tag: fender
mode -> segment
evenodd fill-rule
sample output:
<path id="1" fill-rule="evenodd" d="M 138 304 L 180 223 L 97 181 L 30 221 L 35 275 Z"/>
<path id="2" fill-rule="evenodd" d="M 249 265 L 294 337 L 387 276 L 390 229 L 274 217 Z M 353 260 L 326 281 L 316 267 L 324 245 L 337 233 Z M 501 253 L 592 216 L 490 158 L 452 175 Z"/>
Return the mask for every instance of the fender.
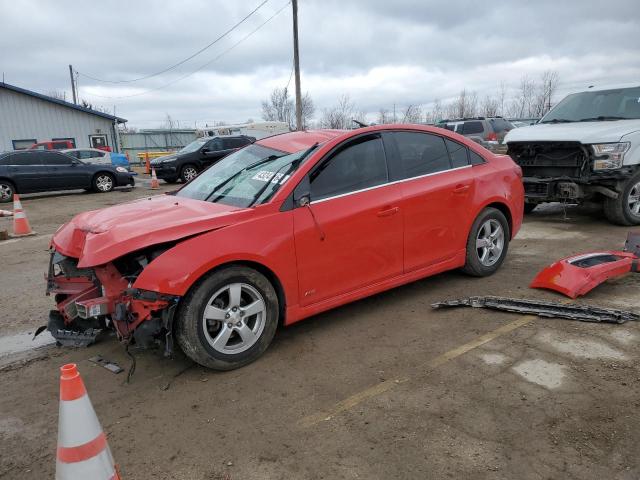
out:
<path id="1" fill-rule="evenodd" d="M 243 222 L 212 231 L 184 240 L 166 251 L 147 265 L 133 284 L 133 288 L 171 295 L 184 296 L 196 281 L 208 272 L 217 267 L 229 263 L 246 261 L 258 263 L 272 271 L 282 284 L 287 304 L 297 303 L 297 281 L 295 247 L 293 240 L 293 216 L 291 212 L 285 213 L 276 211 L 250 222 Z M 262 235 L 255 235 L 259 231 Z"/>

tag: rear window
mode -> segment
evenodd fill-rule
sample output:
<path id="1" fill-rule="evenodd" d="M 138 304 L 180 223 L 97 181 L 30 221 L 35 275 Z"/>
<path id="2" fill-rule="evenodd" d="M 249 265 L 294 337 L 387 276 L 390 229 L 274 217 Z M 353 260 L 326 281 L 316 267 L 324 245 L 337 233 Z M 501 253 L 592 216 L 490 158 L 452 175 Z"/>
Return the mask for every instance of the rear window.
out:
<path id="1" fill-rule="evenodd" d="M 451 161 L 453 168 L 458 168 L 469 165 L 468 155 L 468 151 L 466 147 L 456 142 L 446 139 L 445 142 L 450 155 Z"/>
<path id="2" fill-rule="evenodd" d="M 394 135 L 404 172 L 404 178 L 410 178 L 451 169 L 447 150 L 443 138 L 432 134 L 412 132 L 395 132 Z"/>
<path id="3" fill-rule="evenodd" d="M 482 122 L 478 121 L 469 121 L 464 123 L 462 131 L 462 135 L 483 133 L 484 130 Z"/>

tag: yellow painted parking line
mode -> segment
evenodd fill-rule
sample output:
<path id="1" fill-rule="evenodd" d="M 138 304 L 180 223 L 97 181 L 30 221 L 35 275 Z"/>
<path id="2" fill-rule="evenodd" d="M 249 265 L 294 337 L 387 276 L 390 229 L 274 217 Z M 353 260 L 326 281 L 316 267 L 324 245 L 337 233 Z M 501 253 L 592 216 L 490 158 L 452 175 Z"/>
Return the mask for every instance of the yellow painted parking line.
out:
<path id="1" fill-rule="evenodd" d="M 409 378 L 401 378 L 393 380 L 387 380 L 363 390 L 337 403 L 332 408 L 302 418 L 297 424 L 302 427 L 310 427 L 325 421 L 330 420 L 340 413 L 348 410 L 370 398 L 377 396 L 390 390 L 396 386 L 409 380 Z M 434 369 L 464 354 L 501 336 L 525 325 L 538 318 L 532 315 L 528 315 L 524 317 L 504 325 L 473 340 L 449 351 L 433 359 L 427 363 L 428 369 Z"/>

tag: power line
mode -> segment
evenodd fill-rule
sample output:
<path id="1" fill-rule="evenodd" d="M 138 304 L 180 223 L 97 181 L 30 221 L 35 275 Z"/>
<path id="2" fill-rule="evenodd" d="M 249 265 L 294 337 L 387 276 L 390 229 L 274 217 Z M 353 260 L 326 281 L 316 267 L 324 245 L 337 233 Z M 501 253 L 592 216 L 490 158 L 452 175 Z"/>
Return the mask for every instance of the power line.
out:
<path id="1" fill-rule="evenodd" d="M 157 72 L 137 78 L 126 80 L 110 80 L 102 79 L 76 71 L 78 74 L 95 81 L 106 83 L 118 84 L 123 83 L 130 83 L 154 77 L 167 72 L 181 65 L 194 58 L 217 43 L 228 35 L 258 11 L 262 7 L 270 0 L 265 0 L 241 20 L 210 43 L 193 54 L 179 62 Z"/>
<path id="2" fill-rule="evenodd" d="M 198 72 L 218 60 L 254 34 L 270 21 L 283 11 L 290 3 L 288 0 L 286 4 L 285 4 L 270 17 L 262 23 L 256 28 L 244 37 L 230 47 L 208 62 L 202 65 L 195 70 L 161 86 L 134 94 L 121 96 L 107 96 L 89 93 L 87 95 L 100 98 L 111 99 L 118 99 L 135 97 L 140 96 L 160 90 L 179 82 Z"/>

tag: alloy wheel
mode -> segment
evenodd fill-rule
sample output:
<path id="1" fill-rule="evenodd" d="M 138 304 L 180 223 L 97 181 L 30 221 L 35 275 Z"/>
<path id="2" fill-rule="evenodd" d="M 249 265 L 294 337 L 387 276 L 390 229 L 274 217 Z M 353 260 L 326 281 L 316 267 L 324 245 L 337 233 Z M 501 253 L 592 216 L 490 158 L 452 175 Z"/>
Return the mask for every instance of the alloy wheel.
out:
<path id="1" fill-rule="evenodd" d="M 627 199 L 630 214 L 636 217 L 640 217 L 640 182 L 633 185 L 629 192 Z"/>
<path id="2" fill-rule="evenodd" d="M 250 348 L 258 341 L 265 327 L 267 307 L 261 294 L 253 286 L 243 283 L 232 283 L 220 289 L 212 295 L 207 303 L 202 317 L 204 336 L 211 347 L 218 352 L 226 354 L 233 354 L 243 352 Z"/>
<path id="3" fill-rule="evenodd" d="M 190 181 L 198 175 L 198 174 L 197 170 L 193 167 L 187 167 L 183 169 L 183 175 L 182 175 L 185 182 L 189 182 Z"/>
<path id="4" fill-rule="evenodd" d="M 99 190 L 103 192 L 109 192 L 113 187 L 113 181 L 110 176 L 106 175 L 100 175 L 96 180 L 96 185 L 98 189 Z"/>
<path id="5" fill-rule="evenodd" d="M 482 265 L 489 267 L 495 264 L 501 257 L 504 247 L 504 231 L 502 225 L 496 219 L 489 219 L 479 228 L 476 240 L 476 251 L 479 260 Z"/>
<path id="6" fill-rule="evenodd" d="M 11 198 L 13 193 L 12 189 L 9 185 L 5 184 L 0 184 L 0 200 L 5 201 L 9 201 Z"/>

